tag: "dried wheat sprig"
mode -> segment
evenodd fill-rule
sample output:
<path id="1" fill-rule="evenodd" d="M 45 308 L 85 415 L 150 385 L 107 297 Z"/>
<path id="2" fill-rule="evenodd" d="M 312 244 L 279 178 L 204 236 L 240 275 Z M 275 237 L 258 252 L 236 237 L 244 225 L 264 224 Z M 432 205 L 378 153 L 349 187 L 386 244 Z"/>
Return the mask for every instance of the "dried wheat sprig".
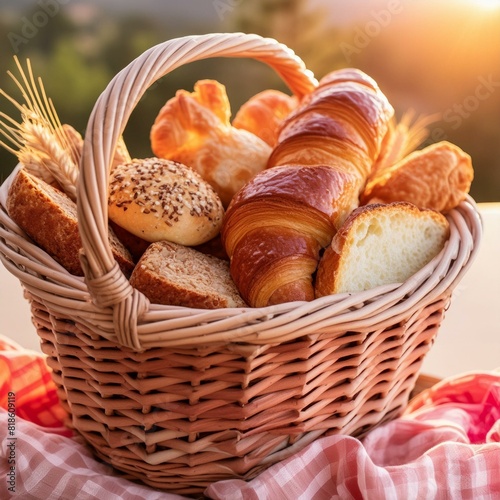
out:
<path id="1" fill-rule="evenodd" d="M 75 164 L 78 168 L 79 158 L 79 153 L 73 144 L 67 138 L 54 106 L 53 102 L 46 94 L 42 79 L 38 77 L 38 85 L 40 88 L 40 94 L 38 91 L 33 74 L 30 60 L 27 58 L 27 63 L 29 82 L 16 56 L 15 61 L 24 83 L 24 87 L 15 77 L 12 73 L 8 72 L 20 90 L 25 100 L 29 105 L 30 109 L 34 110 L 41 116 L 43 116 L 44 120 L 58 140 L 65 149 L 71 149 L 71 155 L 74 159 Z"/>
<path id="2" fill-rule="evenodd" d="M 391 129 L 388 134 L 388 139 L 374 169 L 374 172 L 389 168 L 415 150 L 425 141 L 429 134 L 429 125 L 439 120 L 440 114 L 422 115 L 415 118 L 416 114 L 415 111 L 411 109 L 404 113 L 399 122 L 393 121 L 390 125 Z"/>
<path id="3" fill-rule="evenodd" d="M 0 128 L 0 132 L 14 147 L 18 149 L 22 147 L 22 139 L 19 133 L 15 131 L 20 129 L 18 128 L 22 125 L 13 119 L 4 113 L 0 111 L 0 126 L 4 128 Z M 0 140 L 0 145 L 1 145 L 10 152 L 15 155 L 18 155 L 15 149 Z M 7 125 L 1 118 L 6 120 L 11 123 L 11 125 Z"/>
<path id="4" fill-rule="evenodd" d="M 64 191 L 74 200 L 76 199 L 76 185 L 78 174 L 79 153 L 74 146 L 68 139 L 55 109 L 53 102 L 47 96 L 41 78 L 35 80 L 29 59 L 27 61 L 27 76 L 16 56 L 13 56 L 20 74 L 20 79 L 16 78 L 11 72 L 7 72 L 20 91 L 24 101 L 23 105 L 0 89 L 0 93 L 19 110 L 22 119 L 20 123 L 16 121 L 4 113 L 0 113 L 0 132 L 10 144 L 0 141 L 0 145 L 15 155 L 22 164 L 32 173 L 49 182 L 57 181 Z"/>
<path id="5" fill-rule="evenodd" d="M 74 200 L 76 200 L 76 185 L 78 174 L 78 170 L 73 166 L 73 161 L 67 151 L 58 144 L 44 126 L 36 123 L 28 122 L 23 124 L 23 130 L 24 146 L 21 151 L 21 158 L 25 152 L 35 161 L 38 159 L 40 164 L 48 171 L 68 195 Z"/>
<path id="6" fill-rule="evenodd" d="M 416 114 L 414 110 L 408 110 L 402 117 L 397 126 L 405 137 L 405 145 L 402 151 L 402 157 L 406 156 L 417 148 L 428 138 L 429 132 L 429 125 L 436 122 L 440 119 L 441 115 L 438 113 L 427 115 L 421 115 L 415 118 Z"/>

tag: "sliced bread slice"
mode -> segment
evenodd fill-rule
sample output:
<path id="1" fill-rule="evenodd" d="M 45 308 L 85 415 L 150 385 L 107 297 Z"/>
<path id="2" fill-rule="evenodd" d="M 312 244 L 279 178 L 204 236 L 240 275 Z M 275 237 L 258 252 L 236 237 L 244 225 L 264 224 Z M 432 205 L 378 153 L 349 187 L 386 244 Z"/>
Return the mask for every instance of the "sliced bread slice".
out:
<path id="1" fill-rule="evenodd" d="M 22 168 L 18 171 L 9 189 L 6 208 L 9 215 L 28 235 L 36 244 L 50 255 L 70 273 L 77 276 L 83 276 L 79 254 L 82 244 L 78 224 L 76 203 L 62 191 Z M 131 274 L 134 264 L 132 256 L 110 228 L 108 235 L 108 240 L 114 257 L 123 272 L 127 277 Z"/>
<path id="2" fill-rule="evenodd" d="M 449 224 L 445 216 L 433 210 L 419 208 L 412 204 L 404 202 L 397 202 L 389 204 L 376 204 L 364 206 L 354 210 L 334 237 L 331 244 L 325 251 L 320 261 L 317 273 L 315 287 L 316 297 L 345 292 L 357 292 L 374 288 L 381 285 L 395 283 L 402 283 L 420 269 L 441 251 L 449 235 Z"/>
<path id="3" fill-rule="evenodd" d="M 229 272 L 229 263 L 213 256 L 202 253 L 192 248 L 165 241 L 159 241 L 151 244 L 141 257 L 132 274 L 130 284 L 140 291 L 152 302 L 157 304 L 185 306 L 195 308 L 210 309 L 232 307 L 246 307 L 245 303 L 239 294 Z"/>

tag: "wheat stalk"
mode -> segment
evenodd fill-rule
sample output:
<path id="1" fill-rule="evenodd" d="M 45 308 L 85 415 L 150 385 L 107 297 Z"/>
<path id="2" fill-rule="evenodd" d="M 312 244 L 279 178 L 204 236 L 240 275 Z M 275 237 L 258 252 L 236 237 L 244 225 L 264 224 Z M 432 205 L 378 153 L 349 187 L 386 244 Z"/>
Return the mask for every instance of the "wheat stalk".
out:
<path id="1" fill-rule="evenodd" d="M 427 138 L 429 134 L 429 126 L 440 118 L 440 114 L 422 115 L 416 117 L 414 110 L 409 110 L 404 113 L 399 122 L 394 119 L 390 124 L 390 130 L 387 136 L 388 140 L 384 146 L 381 154 L 374 168 L 374 172 L 379 172 L 391 167 L 419 147 Z"/>
<path id="2" fill-rule="evenodd" d="M 69 140 L 59 119 L 52 101 L 47 96 L 42 82 L 39 77 L 37 86 L 29 59 L 27 61 L 27 76 L 16 56 L 15 61 L 20 74 L 21 82 L 11 72 L 7 72 L 20 91 L 24 100 L 22 104 L 17 101 L 0 88 L 0 93 L 19 110 L 22 122 L 18 122 L 4 113 L 0 112 L 0 132 L 8 142 L 0 141 L 0 145 L 16 156 L 28 171 L 50 183 L 55 181 L 72 199 L 76 201 L 76 185 L 78 174 L 79 153 L 73 143 Z"/>

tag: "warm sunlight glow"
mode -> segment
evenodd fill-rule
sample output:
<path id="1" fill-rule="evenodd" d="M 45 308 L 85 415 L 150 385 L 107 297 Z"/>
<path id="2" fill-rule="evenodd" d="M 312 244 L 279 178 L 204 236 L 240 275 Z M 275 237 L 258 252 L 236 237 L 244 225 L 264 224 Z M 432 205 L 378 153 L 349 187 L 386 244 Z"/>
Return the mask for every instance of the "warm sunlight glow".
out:
<path id="1" fill-rule="evenodd" d="M 500 0 L 472 0 L 473 4 L 480 8 L 491 10 L 496 9 L 500 9 Z"/>

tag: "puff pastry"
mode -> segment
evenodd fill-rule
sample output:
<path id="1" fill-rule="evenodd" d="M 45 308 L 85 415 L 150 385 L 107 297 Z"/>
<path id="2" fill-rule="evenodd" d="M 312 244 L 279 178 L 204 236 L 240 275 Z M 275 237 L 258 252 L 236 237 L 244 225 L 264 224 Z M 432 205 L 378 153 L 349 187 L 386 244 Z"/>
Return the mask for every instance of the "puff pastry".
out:
<path id="1" fill-rule="evenodd" d="M 257 173 L 265 168 L 272 149 L 267 143 L 249 131 L 233 127 L 230 122 L 231 110 L 225 87 L 214 80 L 201 80 L 196 83 L 192 93 L 180 89 L 161 109 L 152 127 L 150 137 L 153 152 L 158 157 L 172 160 L 185 164 L 199 173 L 215 189 L 225 208 L 236 192 Z"/>

